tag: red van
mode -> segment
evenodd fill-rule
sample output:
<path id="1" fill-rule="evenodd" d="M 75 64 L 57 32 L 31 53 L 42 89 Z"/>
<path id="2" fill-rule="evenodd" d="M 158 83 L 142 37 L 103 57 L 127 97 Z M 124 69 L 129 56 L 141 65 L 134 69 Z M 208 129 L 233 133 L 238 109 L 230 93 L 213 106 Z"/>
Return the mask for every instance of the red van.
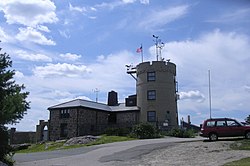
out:
<path id="1" fill-rule="evenodd" d="M 205 120 L 203 124 L 201 129 L 200 136 L 207 137 L 208 137 L 210 141 L 214 141 L 218 140 L 218 137 L 228 137 L 245 136 L 245 138 L 250 139 L 250 126 L 246 126 L 237 121 L 238 120 L 227 118 L 212 118 L 214 119 L 209 119 Z"/>

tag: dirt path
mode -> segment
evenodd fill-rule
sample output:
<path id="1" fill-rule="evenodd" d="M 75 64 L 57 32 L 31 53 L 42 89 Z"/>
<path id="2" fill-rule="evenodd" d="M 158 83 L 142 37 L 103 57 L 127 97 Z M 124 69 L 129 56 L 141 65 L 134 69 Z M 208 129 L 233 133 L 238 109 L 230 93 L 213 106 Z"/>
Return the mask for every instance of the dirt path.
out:
<path id="1" fill-rule="evenodd" d="M 176 166 L 220 166 L 226 163 L 237 160 L 242 159 L 240 158 L 250 157 L 250 151 L 241 151 L 231 150 L 229 146 L 234 142 L 230 141 L 219 141 L 217 142 L 193 142 L 179 143 L 174 146 L 153 151 L 147 154 L 131 160 L 125 161 L 114 161 L 108 164 L 123 166 L 132 166 L 130 165 L 137 166 Z"/>

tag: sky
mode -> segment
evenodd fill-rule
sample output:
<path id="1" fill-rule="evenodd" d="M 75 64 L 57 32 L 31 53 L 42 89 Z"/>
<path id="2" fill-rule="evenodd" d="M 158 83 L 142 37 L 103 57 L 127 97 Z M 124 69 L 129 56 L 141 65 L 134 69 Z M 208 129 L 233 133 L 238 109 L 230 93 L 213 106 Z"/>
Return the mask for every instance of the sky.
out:
<path id="1" fill-rule="evenodd" d="M 124 103 L 124 99 L 129 95 L 135 94 L 135 80 L 127 74 L 125 65 L 131 64 L 135 66 L 141 62 L 141 55 L 135 52 L 142 43 L 144 57 L 144 61 L 156 61 L 154 37 L 152 35 L 158 36 L 164 44 L 162 51 L 162 57 L 170 60 L 177 65 L 177 77 L 179 94 L 178 107 L 179 119 L 187 120 L 187 116 L 191 115 L 191 123 L 199 125 L 210 116 L 209 105 L 208 71 L 210 70 L 211 88 L 211 117 L 226 117 L 235 118 L 242 121 L 250 114 L 250 74 L 249 70 L 250 58 L 250 0 L 244 0 L 109 0 L 0 0 L 0 36 L 2 52 L 8 52 L 13 62 L 12 68 L 16 73 L 14 78 L 18 84 L 24 84 L 30 94 L 28 98 L 31 108 L 20 122 L 12 127 L 16 127 L 20 131 L 35 131 L 36 127 L 40 120 L 48 120 L 49 114 L 48 107 L 67 101 L 78 98 L 96 101 L 96 94 L 98 98 L 98 102 L 107 103 L 107 93 L 112 90 L 117 91 L 120 103 Z"/>

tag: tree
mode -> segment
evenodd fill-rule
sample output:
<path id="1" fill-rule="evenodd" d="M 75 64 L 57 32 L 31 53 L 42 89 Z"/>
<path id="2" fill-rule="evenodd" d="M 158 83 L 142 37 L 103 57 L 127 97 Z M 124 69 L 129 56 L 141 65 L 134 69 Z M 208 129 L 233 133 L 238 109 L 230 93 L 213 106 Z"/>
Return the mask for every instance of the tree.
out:
<path id="1" fill-rule="evenodd" d="M 246 122 L 250 124 L 250 114 L 245 120 Z"/>
<path id="2" fill-rule="evenodd" d="M 11 149 L 8 143 L 9 136 L 6 128 L 5 125 L 10 124 L 14 124 L 18 122 L 18 120 L 22 119 L 24 115 L 29 108 L 29 102 L 25 101 L 28 96 L 29 92 L 22 92 L 25 88 L 25 86 L 16 84 L 13 78 L 14 74 L 15 76 L 15 71 L 10 69 L 12 66 L 12 62 L 9 55 L 6 53 L 0 53 L 0 143 L 1 141 L 0 148 L 0 161 L 6 162 L 6 156 L 10 153 Z M 0 50 L 1 52 L 1 47 Z"/>

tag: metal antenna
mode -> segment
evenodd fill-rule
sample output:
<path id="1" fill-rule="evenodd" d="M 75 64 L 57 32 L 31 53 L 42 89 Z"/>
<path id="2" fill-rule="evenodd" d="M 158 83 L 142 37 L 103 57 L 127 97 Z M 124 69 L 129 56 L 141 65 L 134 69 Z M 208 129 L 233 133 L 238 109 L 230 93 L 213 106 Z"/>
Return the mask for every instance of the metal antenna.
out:
<path id="1" fill-rule="evenodd" d="M 161 40 L 160 38 L 159 40 L 159 36 L 152 35 L 154 36 L 152 37 L 155 38 L 154 42 L 155 40 L 156 52 L 156 57 L 158 62 L 158 60 L 162 61 L 162 58 L 161 51 L 164 46 L 164 44 Z"/>
<path id="2" fill-rule="evenodd" d="M 96 102 L 98 102 L 98 93 L 101 91 L 97 88 L 96 88 L 93 90 L 96 95 Z"/>

